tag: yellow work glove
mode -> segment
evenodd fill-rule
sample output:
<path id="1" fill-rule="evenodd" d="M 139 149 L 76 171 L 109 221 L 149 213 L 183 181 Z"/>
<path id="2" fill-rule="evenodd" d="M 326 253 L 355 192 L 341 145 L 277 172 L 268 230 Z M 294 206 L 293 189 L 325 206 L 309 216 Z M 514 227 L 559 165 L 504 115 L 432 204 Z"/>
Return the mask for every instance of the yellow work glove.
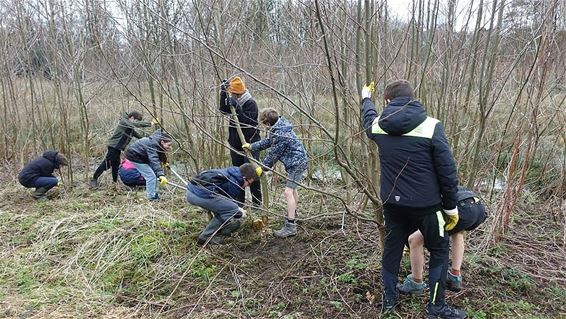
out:
<path id="1" fill-rule="evenodd" d="M 159 125 L 161 124 L 159 120 L 159 118 L 153 118 L 151 122 L 152 125 L 154 126 Z"/>
<path id="2" fill-rule="evenodd" d="M 456 208 L 449 210 L 444 210 L 445 220 L 445 230 L 449 231 L 453 229 L 457 224 L 459 220 L 458 210 L 457 207 Z"/>
<path id="3" fill-rule="evenodd" d="M 64 185 L 64 183 L 60 180 L 59 179 L 56 185 L 56 186 L 61 187 L 65 186 Z"/>
<path id="4" fill-rule="evenodd" d="M 242 149 L 244 150 L 248 150 L 251 151 L 251 145 L 249 143 L 245 143 L 242 145 Z"/>
<path id="5" fill-rule="evenodd" d="M 255 170 L 258 177 L 262 177 L 260 176 L 263 174 L 263 170 L 261 166 L 257 166 Z"/>
<path id="6" fill-rule="evenodd" d="M 159 178 L 158 179 L 161 186 L 165 186 L 168 182 L 167 178 L 164 176 L 159 176 Z"/>
<path id="7" fill-rule="evenodd" d="M 373 81 L 371 83 L 363 87 L 362 90 L 361 95 L 362 99 L 369 98 L 371 98 L 371 96 L 375 89 L 375 85 Z"/>

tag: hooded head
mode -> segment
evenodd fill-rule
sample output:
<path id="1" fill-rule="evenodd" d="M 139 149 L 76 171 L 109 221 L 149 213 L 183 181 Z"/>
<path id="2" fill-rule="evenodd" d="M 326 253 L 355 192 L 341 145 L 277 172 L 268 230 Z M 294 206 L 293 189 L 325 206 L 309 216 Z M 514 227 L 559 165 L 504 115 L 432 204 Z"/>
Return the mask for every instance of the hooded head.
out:
<path id="1" fill-rule="evenodd" d="M 53 150 L 49 150 L 44 152 L 42 156 L 50 161 L 54 164 L 55 168 L 59 168 L 59 167 L 68 165 L 68 161 L 66 157 L 64 155 Z"/>
<path id="2" fill-rule="evenodd" d="M 229 89 L 230 93 L 234 94 L 238 94 L 240 95 L 245 93 L 246 89 L 245 85 L 243 81 L 240 77 L 234 77 L 230 82 Z"/>

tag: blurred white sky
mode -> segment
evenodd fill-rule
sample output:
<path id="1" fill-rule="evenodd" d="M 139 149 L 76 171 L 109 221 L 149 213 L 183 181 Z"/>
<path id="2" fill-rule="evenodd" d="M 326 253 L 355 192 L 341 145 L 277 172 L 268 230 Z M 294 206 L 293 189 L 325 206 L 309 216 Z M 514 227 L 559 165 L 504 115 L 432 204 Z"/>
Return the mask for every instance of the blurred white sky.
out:
<path id="1" fill-rule="evenodd" d="M 472 27 L 474 26 L 476 20 L 478 4 L 478 1 L 464 0 L 456 0 L 456 14 L 455 29 L 458 30 L 462 28 L 466 22 Z M 389 0 L 387 3 L 390 9 L 390 15 L 402 21 L 408 21 L 412 15 L 413 3 L 418 6 L 418 1 L 408 0 Z M 445 23 L 448 13 L 448 0 L 439 0 L 439 14 L 437 17 L 437 25 Z M 492 1 L 486 0 L 488 1 L 484 1 L 484 21 L 489 21 L 488 17 L 491 13 Z M 433 5 L 434 1 L 424 1 L 424 11 L 426 12 L 428 4 Z M 470 10 L 472 10 L 471 17 L 470 14 Z M 469 21 L 466 20 L 470 17 Z"/>

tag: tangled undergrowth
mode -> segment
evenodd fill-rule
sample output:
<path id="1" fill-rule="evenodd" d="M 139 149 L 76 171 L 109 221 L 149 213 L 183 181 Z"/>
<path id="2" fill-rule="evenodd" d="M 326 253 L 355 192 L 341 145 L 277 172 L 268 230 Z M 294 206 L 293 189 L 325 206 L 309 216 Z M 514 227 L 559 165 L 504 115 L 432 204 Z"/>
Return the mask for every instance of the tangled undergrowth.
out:
<path id="1" fill-rule="evenodd" d="M 274 238 L 269 232 L 281 223 L 276 213 L 283 199 L 278 196 L 267 228 L 259 232 L 253 231 L 249 221 L 225 246 L 202 248 L 196 245 L 196 236 L 209 217 L 201 211 L 187 205 L 181 191 L 164 192 L 162 202 L 148 203 L 141 192 L 105 186 L 94 192 L 82 185 L 52 193 L 50 201 L 39 203 L 30 199 L 29 192 L 10 179 L 3 179 L 4 186 L 0 193 L 0 317 L 15 318 L 181 318 L 377 318 L 381 296 L 379 239 L 376 225 L 345 215 L 340 204 L 309 191 L 302 191 L 301 218 L 298 236 L 284 240 Z M 465 289 L 458 293 L 448 292 L 448 301 L 466 309 L 472 318 L 566 318 L 566 259 L 561 222 L 534 209 L 534 204 L 524 202 L 515 214 L 510 232 L 497 244 L 489 243 L 485 224 L 468 236 L 468 249 L 463 269 Z M 427 297 L 404 297 L 397 313 L 389 318 L 423 318 Z M 408 258 L 404 258 L 400 278 L 409 272 Z M 338 186 L 328 192 L 342 192 Z"/>

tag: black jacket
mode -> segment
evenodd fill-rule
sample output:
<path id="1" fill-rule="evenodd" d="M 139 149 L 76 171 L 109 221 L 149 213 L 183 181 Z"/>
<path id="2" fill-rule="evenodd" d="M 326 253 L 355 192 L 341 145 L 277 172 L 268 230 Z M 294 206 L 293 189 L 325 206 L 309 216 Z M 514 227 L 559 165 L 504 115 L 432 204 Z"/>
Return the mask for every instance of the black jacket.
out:
<path id="1" fill-rule="evenodd" d="M 426 112 L 419 102 L 406 97 L 399 97 L 392 100 L 384 109 L 383 113 L 379 116 L 371 99 L 367 98 L 362 101 L 362 117 L 364 128 L 369 138 L 375 141 L 378 145 L 381 168 L 381 185 L 380 196 L 384 204 L 423 208 L 442 204 L 443 209 L 454 209 L 457 204 L 457 189 L 458 181 L 456 165 L 446 138 L 443 126 L 438 120 L 427 116 Z"/>
<path id="2" fill-rule="evenodd" d="M 52 174 L 54 170 L 59 168 L 60 164 L 57 159 L 57 151 L 50 150 L 44 152 L 42 156 L 35 159 L 28 163 L 22 170 L 19 174 L 18 179 L 21 185 L 27 187 L 31 187 L 30 183 L 31 184 L 39 177 L 54 177 Z"/>
<path id="3" fill-rule="evenodd" d="M 145 137 L 138 140 L 127 148 L 126 153 L 126 158 L 130 161 L 137 163 L 148 164 L 157 176 L 165 176 L 164 172 L 160 164 L 160 155 L 165 153 L 160 144 L 161 135 L 161 131 L 157 130 L 149 137 Z"/>
<path id="4" fill-rule="evenodd" d="M 220 111 L 225 114 L 231 115 L 230 104 L 234 105 L 239 122 L 246 142 L 251 143 L 260 140 L 260 135 L 258 129 L 258 108 L 256 102 L 251 98 L 246 101 L 241 105 L 233 98 L 228 96 L 224 90 L 221 90 L 220 95 Z M 232 119 L 230 118 L 228 134 L 228 141 L 230 145 L 238 151 L 242 151 L 241 142 L 237 130 L 236 125 Z"/>

